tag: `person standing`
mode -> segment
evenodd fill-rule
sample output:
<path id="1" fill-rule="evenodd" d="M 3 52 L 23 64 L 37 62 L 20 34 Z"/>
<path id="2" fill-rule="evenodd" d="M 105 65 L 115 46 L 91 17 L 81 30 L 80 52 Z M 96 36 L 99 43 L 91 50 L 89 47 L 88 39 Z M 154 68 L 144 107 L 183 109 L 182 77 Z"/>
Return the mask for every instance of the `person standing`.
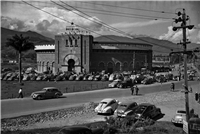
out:
<path id="1" fill-rule="evenodd" d="M 175 87 L 175 84 L 173 83 L 171 83 L 171 91 L 174 91 Z"/>
<path id="2" fill-rule="evenodd" d="M 18 99 L 19 98 L 23 98 L 23 95 L 22 88 L 20 88 L 18 93 L 19 93 Z"/>
<path id="3" fill-rule="evenodd" d="M 138 95 L 139 89 L 136 84 L 135 88 L 136 92 L 136 95 Z"/>
<path id="4" fill-rule="evenodd" d="M 135 94 L 134 93 L 134 87 L 135 89 L 134 84 L 131 88 L 131 95 Z"/>

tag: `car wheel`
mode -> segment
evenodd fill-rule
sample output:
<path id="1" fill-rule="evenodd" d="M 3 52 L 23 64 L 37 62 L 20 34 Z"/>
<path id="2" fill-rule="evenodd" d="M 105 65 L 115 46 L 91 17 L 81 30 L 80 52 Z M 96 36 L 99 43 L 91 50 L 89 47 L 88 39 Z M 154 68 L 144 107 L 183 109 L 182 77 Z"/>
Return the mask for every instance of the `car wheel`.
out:
<path id="1" fill-rule="evenodd" d="M 110 113 L 112 116 L 114 113 L 114 112 L 111 108 Z"/>
<path id="2" fill-rule="evenodd" d="M 60 97 L 59 94 L 55 94 L 55 98 L 59 98 Z"/>
<path id="3" fill-rule="evenodd" d="M 38 96 L 37 98 L 38 100 L 42 100 L 44 98 L 42 96 Z"/>

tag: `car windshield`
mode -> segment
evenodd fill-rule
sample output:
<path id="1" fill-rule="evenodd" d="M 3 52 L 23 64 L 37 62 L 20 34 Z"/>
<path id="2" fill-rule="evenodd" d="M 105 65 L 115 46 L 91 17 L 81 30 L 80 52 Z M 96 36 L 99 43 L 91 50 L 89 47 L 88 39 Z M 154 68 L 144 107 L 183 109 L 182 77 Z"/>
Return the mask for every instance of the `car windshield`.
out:
<path id="1" fill-rule="evenodd" d="M 48 89 L 44 88 L 43 87 L 42 91 L 46 91 Z"/>
<path id="2" fill-rule="evenodd" d="M 107 104 L 107 102 L 101 102 L 101 104 Z"/>
<path id="3" fill-rule="evenodd" d="M 143 110 L 145 110 L 147 106 L 141 106 L 137 109 L 136 110 L 135 112 L 137 113 L 141 113 L 145 111 Z"/>
<path id="4" fill-rule="evenodd" d="M 186 114 L 186 111 L 180 110 L 178 110 L 177 113 L 184 114 Z"/>
<path id="5" fill-rule="evenodd" d="M 120 104 L 119 107 L 124 108 L 126 108 L 128 106 L 124 104 Z"/>

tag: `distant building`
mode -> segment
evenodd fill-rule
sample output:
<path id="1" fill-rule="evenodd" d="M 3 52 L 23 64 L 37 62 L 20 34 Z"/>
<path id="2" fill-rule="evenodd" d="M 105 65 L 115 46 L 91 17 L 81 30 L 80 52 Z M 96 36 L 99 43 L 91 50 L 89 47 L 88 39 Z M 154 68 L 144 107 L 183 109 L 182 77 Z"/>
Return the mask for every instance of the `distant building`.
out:
<path id="1" fill-rule="evenodd" d="M 95 72 L 104 70 L 111 73 L 121 71 L 128 71 L 139 70 L 143 68 L 151 69 L 152 65 L 152 46 L 137 39 L 132 39 L 125 37 L 111 35 L 96 37 L 98 38 L 92 38 L 94 36 L 81 33 L 77 33 L 71 30 L 64 34 L 56 35 L 55 38 L 55 42 L 51 44 L 38 44 L 35 49 L 37 56 L 38 71 L 43 72 L 48 70 L 54 73 L 61 71 L 74 71 L 78 73 L 81 72 Z"/>
<path id="2" fill-rule="evenodd" d="M 170 56 L 166 55 L 153 55 L 152 61 L 153 67 L 169 67 L 171 62 Z"/>

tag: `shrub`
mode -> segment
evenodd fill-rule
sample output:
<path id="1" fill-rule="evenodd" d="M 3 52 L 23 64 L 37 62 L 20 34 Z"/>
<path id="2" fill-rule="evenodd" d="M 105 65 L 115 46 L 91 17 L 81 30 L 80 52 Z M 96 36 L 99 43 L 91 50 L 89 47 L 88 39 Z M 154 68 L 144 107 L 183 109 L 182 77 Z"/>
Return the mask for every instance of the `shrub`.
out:
<path id="1" fill-rule="evenodd" d="M 150 119 L 138 119 L 140 120 L 136 119 L 133 115 L 133 117 L 122 118 L 114 117 L 105 117 L 106 123 L 107 121 L 108 127 L 103 131 L 108 132 L 112 131 L 113 134 L 115 134 L 119 132 L 120 133 L 130 133 L 135 132 L 139 130 L 139 128 L 143 128 L 147 126 L 153 125 L 155 122 L 154 120 Z"/>

